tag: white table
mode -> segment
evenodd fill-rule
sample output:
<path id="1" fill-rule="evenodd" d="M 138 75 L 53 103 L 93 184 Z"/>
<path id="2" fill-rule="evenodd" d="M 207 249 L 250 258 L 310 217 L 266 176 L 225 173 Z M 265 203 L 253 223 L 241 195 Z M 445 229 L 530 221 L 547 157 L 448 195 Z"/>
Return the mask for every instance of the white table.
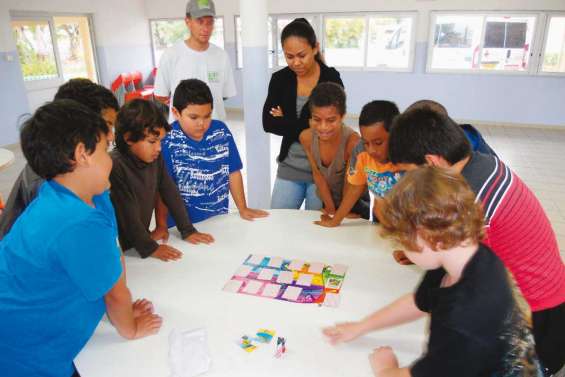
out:
<path id="1" fill-rule="evenodd" d="M 6 168 L 12 164 L 14 162 L 15 156 L 13 152 L 5 148 L 0 148 L 0 170 L 2 170 Z"/>
<path id="2" fill-rule="evenodd" d="M 217 241 L 212 245 L 190 245 L 172 235 L 169 243 L 185 252 L 181 261 L 165 263 L 152 258 L 146 260 L 126 256 L 128 283 L 135 298 L 145 297 L 153 301 L 157 312 L 165 319 L 159 335 L 129 342 L 121 338 L 107 320 L 102 321 L 92 338 L 75 360 L 77 368 L 83 377 L 107 376 L 169 376 L 168 337 L 172 329 L 187 330 L 203 327 L 207 329 L 212 365 L 206 376 L 370 376 L 367 356 L 372 349 L 381 345 L 392 345 L 404 365 L 420 356 L 424 342 L 425 320 L 375 333 L 350 343 L 334 347 L 325 341 L 320 329 L 336 322 L 358 319 L 415 287 L 422 273 L 414 267 L 400 266 L 392 260 L 390 245 L 378 236 L 377 227 L 362 220 L 350 220 L 338 228 L 329 229 L 313 225 L 312 221 L 320 217 L 317 211 L 273 210 L 268 218 L 247 222 L 235 214 L 216 217 L 197 225 L 198 230 L 211 233 Z M 337 309 L 317 305 L 292 303 L 264 298 L 223 292 L 222 287 L 250 253 L 323 262 L 330 264 L 341 263 L 350 266 L 341 291 L 341 304 Z M 247 353 L 237 346 L 237 340 L 244 334 L 252 335 L 260 328 L 275 329 L 278 335 L 287 338 L 287 353 L 280 359 L 273 358 L 274 344 L 264 345 L 252 353 Z"/>

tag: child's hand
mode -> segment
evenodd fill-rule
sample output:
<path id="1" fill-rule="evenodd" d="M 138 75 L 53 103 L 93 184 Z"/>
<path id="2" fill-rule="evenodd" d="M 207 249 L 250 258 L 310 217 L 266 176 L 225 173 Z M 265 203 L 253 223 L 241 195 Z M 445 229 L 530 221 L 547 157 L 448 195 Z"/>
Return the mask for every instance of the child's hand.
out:
<path id="1" fill-rule="evenodd" d="M 252 221 L 256 218 L 261 218 L 269 216 L 269 213 L 263 210 L 258 209 L 246 208 L 239 211 L 240 217 L 246 220 Z"/>
<path id="2" fill-rule="evenodd" d="M 388 347 L 380 347 L 374 350 L 369 356 L 369 360 L 373 371 L 375 376 L 378 376 L 379 373 L 385 369 L 398 368 L 399 366 L 397 358 L 392 349 L 393 348 L 386 346 Z"/>
<path id="3" fill-rule="evenodd" d="M 166 262 L 172 260 L 177 260 L 181 258 L 182 256 L 182 252 L 170 246 L 163 244 L 164 245 L 159 245 L 157 249 L 150 256 L 161 260 Z"/>
<path id="4" fill-rule="evenodd" d="M 273 117 L 283 117 L 283 112 L 281 107 L 280 106 L 276 106 L 278 107 L 271 108 L 270 113 Z"/>
<path id="5" fill-rule="evenodd" d="M 144 299 L 137 299 L 133 304 L 133 312 L 134 318 L 140 317 L 140 316 L 149 314 L 153 314 L 154 310 L 154 308 L 152 302 L 148 300 Z"/>
<path id="6" fill-rule="evenodd" d="M 314 221 L 314 224 L 319 225 L 325 227 L 336 227 L 340 225 L 340 223 L 336 222 L 332 216 L 325 215 L 321 215 L 321 220 L 318 221 Z"/>
<path id="7" fill-rule="evenodd" d="M 137 339 L 152 335 L 157 333 L 161 327 L 162 323 L 162 319 L 159 315 L 153 314 L 146 314 L 135 318 L 136 326 L 136 331 L 134 339 Z"/>
<path id="8" fill-rule="evenodd" d="M 347 322 L 345 323 L 339 323 L 332 327 L 327 327 L 322 330 L 323 334 L 327 337 L 331 344 L 334 345 L 343 342 L 348 342 L 354 340 L 360 336 L 364 333 L 359 322 Z"/>
<path id="9" fill-rule="evenodd" d="M 402 265 L 410 265 L 415 264 L 407 258 L 403 250 L 394 250 L 393 253 L 393 257 L 397 263 L 401 264 Z"/>
<path id="10" fill-rule="evenodd" d="M 158 241 L 162 241 L 163 244 L 167 243 L 169 237 L 169 233 L 167 228 L 165 227 L 157 227 L 152 231 L 150 235 L 153 240 Z"/>
<path id="11" fill-rule="evenodd" d="M 321 210 L 321 211 L 323 214 L 324 215 L 332 216 L 335 215 L 336 209 L 332 207 L 330 208 L 323 207 Z"/>
<path id="12" fill-rule="evenodd" d="M 209 244 L 213 243 L 215 241 L 212 235 L 206 233 L 194 232 L 186 238 L 184 240 L 192 244 L 201 244 L 199 243 Z"/>

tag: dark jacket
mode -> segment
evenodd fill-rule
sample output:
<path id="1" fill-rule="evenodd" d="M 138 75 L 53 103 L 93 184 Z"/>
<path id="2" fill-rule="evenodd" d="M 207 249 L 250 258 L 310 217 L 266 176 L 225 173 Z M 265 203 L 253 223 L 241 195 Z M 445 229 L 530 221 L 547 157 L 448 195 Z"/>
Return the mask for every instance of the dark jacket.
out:
<path id="1" fill-rule="evenodd" d="M 298 137 L 303 130 L 309 127 L 310 112 L 308 102 L 304 105 L 299 119 L 296 113 L 297 87 L 297 80 L 296 75 L 290 68 L 286 67 L 272 74 L 272 76 L 269 84 L 268 95 L 263 108 L 263 127 L 266 132 L 275 134 L 283 137 L 279 154 L 278 161 L 281 162 L 286 158 L 291 144 L 298 141 Z M 320 63 L 320 75 L 318 83 L 327 82 L 333 82 L 343 86 L 339 72 L 335 69 Z M 282 107 L 284 117 L 273 117 L 270 113 L 270 109 L 278 106 Z"/>

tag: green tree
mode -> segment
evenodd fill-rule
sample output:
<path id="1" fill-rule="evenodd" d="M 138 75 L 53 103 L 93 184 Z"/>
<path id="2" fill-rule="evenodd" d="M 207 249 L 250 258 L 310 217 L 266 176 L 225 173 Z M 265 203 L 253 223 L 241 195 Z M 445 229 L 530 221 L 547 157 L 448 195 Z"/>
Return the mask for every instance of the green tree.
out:
<path id="1" fill-rule="evenodd" d="M 327 46 L 330 48 L 360 48 L 359 44 L 361 43 L 365 25 L 365 20 L 361 18 L 356 19 L 329 19 L 326 23 L 326 36 Z"/>

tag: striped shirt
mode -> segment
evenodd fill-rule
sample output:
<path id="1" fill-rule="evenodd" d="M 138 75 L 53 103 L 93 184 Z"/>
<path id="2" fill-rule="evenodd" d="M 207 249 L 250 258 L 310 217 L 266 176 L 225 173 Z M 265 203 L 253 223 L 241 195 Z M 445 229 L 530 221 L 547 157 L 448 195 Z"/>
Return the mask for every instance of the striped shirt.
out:
<path id="1" fill-rule="evenodd" d="M 513 275 L 518 285 L 533 311 L 538 311 L 554 307 L 565 302 L 565 266 L 560 256 L 555 234 L 545 213 L 536 197 L 514 172 L 495 156 L 474 153 L 462 172 L 484 209 L 487 229 L 485 241 L 501 259 Z"/>

